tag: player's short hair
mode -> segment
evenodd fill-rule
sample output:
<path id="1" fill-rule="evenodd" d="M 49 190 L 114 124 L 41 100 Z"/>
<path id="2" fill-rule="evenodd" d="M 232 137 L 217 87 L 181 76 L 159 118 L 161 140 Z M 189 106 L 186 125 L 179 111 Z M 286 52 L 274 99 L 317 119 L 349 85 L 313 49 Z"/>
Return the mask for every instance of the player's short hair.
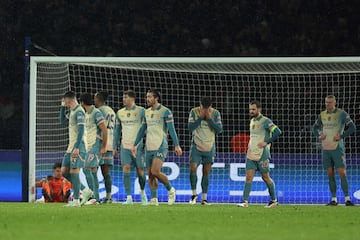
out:
<path id="1" fill-rule="evenodd" d="M 93 99 L 92 94 L 88 93 L 83 93 L 80 97 L 80 101 L 84 103 L 86 105 L 93 105 Z"/>
<path id="2" fill-rule="evenodd" d="M 336 102 L 336 98 L 335 95 L 329 94 L 331 95 L 326 96 L 326 99 L 334 99 Z"/>
<path id="3" fill-rule="evenodd" d="M 128 91 L 124 91 L 123 95 L 127 95 L 128 97 L 133 98 L 135 99 L 136 97 L 136 95 L 134 91 L 132 90 L 126 90 Z"/>
<path id="4" fill-rule="evenodd" d="M 54 163 L 53 168 L 53 170 L 58 169 L 56 168 L 61 168 L 62 166 L 62 164 L 58 162 L 59 163 Z"/>
<path id="5" fill-rule="evenodd" d="M 151 89 L 147 91 L 149 92 L 147 93 L 151 93 L 155 98 L 158 98 L 158 102 L 161 103 L 161 94 L 159 90 L 157 89 Z"/>
<path id="6" fill-rule="evenodd" d="M 95 95 L 95 97 L 101 101 L 102 102 L 106 102 L 108 98 L 109 95 L 108 92 L 104 91 L 98 91 Z"/>
<path id="7" fill-rule="evenodd" d="M 75 92 L 71 91 L 66 92 L 63 96 L 63 98 L 68 98 L 75 99 L 76 97 L 76 96 Z"/>
<path id="8" fill-rule="evenodd" d="M 212 105 L 212 101 L 210 97 L 203 97 L 200 102 L 203 108 L 208 108 Z"/>
<path id="9" fill-rule="evenodd" d="M 256 105 L 257 108 L 262 108 L 261 104 L 258 100 L 254 100 L 249 103 L 251 105 Z"/>

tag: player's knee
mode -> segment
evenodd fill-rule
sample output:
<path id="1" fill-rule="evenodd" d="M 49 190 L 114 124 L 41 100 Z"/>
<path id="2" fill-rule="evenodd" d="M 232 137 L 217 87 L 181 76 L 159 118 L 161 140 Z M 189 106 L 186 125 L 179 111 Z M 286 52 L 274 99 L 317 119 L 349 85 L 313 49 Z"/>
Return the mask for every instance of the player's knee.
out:
<path id="1" fill-rule="evenodd" d="M 197 170 L 197 166 L 190 166 L 190 172 L 192 173 L 196 173 Z"/>
<path id="2" fill-rule="evenodd" d="M 131 165 L 127 164 L 123 166 L 123 172 L 128 172 L 126 173 L 130 172 L 130 166 Z"/>
<path id="3" fill-rule="evenodd" d="M 245 181 L 248 182 L 252 182 L 253 178 L 252 176 L 246 176 L 246 177 Z"/>
<path id="4" fill-rule="evenodd" d="M 159 177 L 161 173 L 159 169 L 151 169 L 151 175 L 152 175 L 157 178 Z"/>

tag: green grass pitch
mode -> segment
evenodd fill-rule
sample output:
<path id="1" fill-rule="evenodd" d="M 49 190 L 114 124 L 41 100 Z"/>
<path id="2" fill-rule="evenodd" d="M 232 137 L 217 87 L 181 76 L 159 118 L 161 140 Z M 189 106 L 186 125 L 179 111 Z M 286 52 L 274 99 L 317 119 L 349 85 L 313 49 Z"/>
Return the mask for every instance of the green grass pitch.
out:
<path id="1" fill-rule="evenodd" d="M 339 206 L 335 207 L 298 205 L 281 205 L 273 209 L 265 209 L 260 205 L 251 205 L 248 209 L 239 208 L 234 205 L 213 205 L 209 206 L 177 204 L 173 206 L 161 205 L 157 207 L 136 205 L 130 206 L 123 206 L 119 204 L 91 206 L 87 206 L 79 208 L 66 208 L 61 204 L 6 203 L 0 203 L 0 239 L 8 240 L 17 239 L 44 239 L 48 240 L 55 239 L 71 239 L 75 240 L 86 239 L 154 239 L 158 240 L 193 239 L 250 239 L 254 240 L 261 239 L 273 240 L 290 239 L 294 240 L 305 239 L 327 240 L 336 239 L 352 240 L 360 238 L 360 208 Z"/>

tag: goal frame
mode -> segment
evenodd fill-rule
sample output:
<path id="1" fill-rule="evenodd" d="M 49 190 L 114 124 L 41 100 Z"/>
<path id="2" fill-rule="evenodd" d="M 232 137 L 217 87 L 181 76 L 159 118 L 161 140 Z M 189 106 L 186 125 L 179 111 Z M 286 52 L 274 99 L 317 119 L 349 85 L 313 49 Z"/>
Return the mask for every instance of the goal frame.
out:
<path id="1" fill-rule="evenodd" d="M 29 152 L 22 152 L 28 160 L 28 187 L 27 202 L 34 202 L 36 197 L 35 169 L 36 153 L 36 106 L 37 68 L 37 64 L 46 62 L 57 63 L 81 63 L 83 64 L 110 63 L 149 64 L 214 64 L 218 63 L 227 64 L 270 64 L 275 63 L 280 64 L 329 63 L 351 63 L 360 62 L 360 57 L 83 57 L 63 56 L 59 57 L 37 56 L 30 56 L 30 63 L 29 100 L 29 128 L 23 130 L 28 132 Z"/>

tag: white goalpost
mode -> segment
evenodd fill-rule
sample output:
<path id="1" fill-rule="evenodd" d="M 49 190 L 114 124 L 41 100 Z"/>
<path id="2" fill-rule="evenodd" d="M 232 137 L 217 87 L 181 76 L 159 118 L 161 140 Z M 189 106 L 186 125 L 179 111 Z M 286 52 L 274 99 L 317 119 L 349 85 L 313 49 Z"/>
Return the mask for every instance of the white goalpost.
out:
<path id="1" fill-rule="evenodd" d="M 35 187 L 35 179 L 51 174 L 52 165 L 56 162 L 61 162 L 68 142 L 67 126 L 59 123 L 59 113 L 61 98 L 66 91 L 72 90 L 79 96 L 83 92 L 95 93 L 101 89 L 109 93 L 108 105 L 116 111 L 122 107 L 122 92 L 131 88 L 137 95 L 136 104 L 146 107 L 145 96 L 148 89 L 153 88 L 160 89 L 164 105 L 173 111 L 177 133 L 184 152 L 183 157 L 177 157 L 172 153 L 173 146 L 170 140 L 169 154 L 163 169 L 176 189 L 178 202 L 187 202 L 191 195 L 189 177 L 189 160 L 188 155 L 191 137 L 187 127 L 188 116 L 191 108 L 199 105 L 200 98 L 205 95 L 212 96 L 215 106 L 222 114 L 224 132 L 217 137 L 217 154 L 210 177 L 208 197 L 210 202 L 226 203 L 239 202 L 242 198 L 245 176 L 245 161 L 246 141 L 249 131 L 248 103 L 252 100 L 259 100 L 263 106 L 263 114 L 272 119 L 282 130 L 284 134 L 272 145 L 271 175 L 275 182 L 278 198 L 281 203 L 296 204 L 319 204 L 327 202 L 330 198 L 326 173 L 322 167 L 320 143 L 311 134 L 311 127 L 318 115 L 324 108 L 324 98 L 329 94 L 334 94 L 338 100 L 338 107 L 348 112 L 355 123 L 359 122 L 360 96 L 360 57 L 331 57 L 247 58 L 147 57 L 34 57 L 30 59 L 29 158 L 29 201 L 34 202 L 41 194 Z M 350 193 L 355 203 L 360 201 L 360 149 L 357 143 L 360 138 L 356 134 L 345 139 L 347 170 L 349 177 Z M 117 158 L 111 172 L 113 180 L 113 199 L 120 201 L 126 198 L 122 180 L 122 168 Z M 250 197 L 251 203 L 260 203 L 269 201 L 267 189 L 260 176 L 256 175 Z M 131 172 L 135 201 L 140 198 L 135 172 Z M 160 183 L 159 188 L 159 201 L 167 201 L 167 192 Z M 100 192 L 104 195 L 104 185 L 100 176 Z M 196 191 L 201 193 L 200 180 Z M 338 186 L 340 201 L 342 194 Z M 198 176 L 202 175 L 199 167 Z M 147 184 L 146 191 L 150 193 Z"/>

